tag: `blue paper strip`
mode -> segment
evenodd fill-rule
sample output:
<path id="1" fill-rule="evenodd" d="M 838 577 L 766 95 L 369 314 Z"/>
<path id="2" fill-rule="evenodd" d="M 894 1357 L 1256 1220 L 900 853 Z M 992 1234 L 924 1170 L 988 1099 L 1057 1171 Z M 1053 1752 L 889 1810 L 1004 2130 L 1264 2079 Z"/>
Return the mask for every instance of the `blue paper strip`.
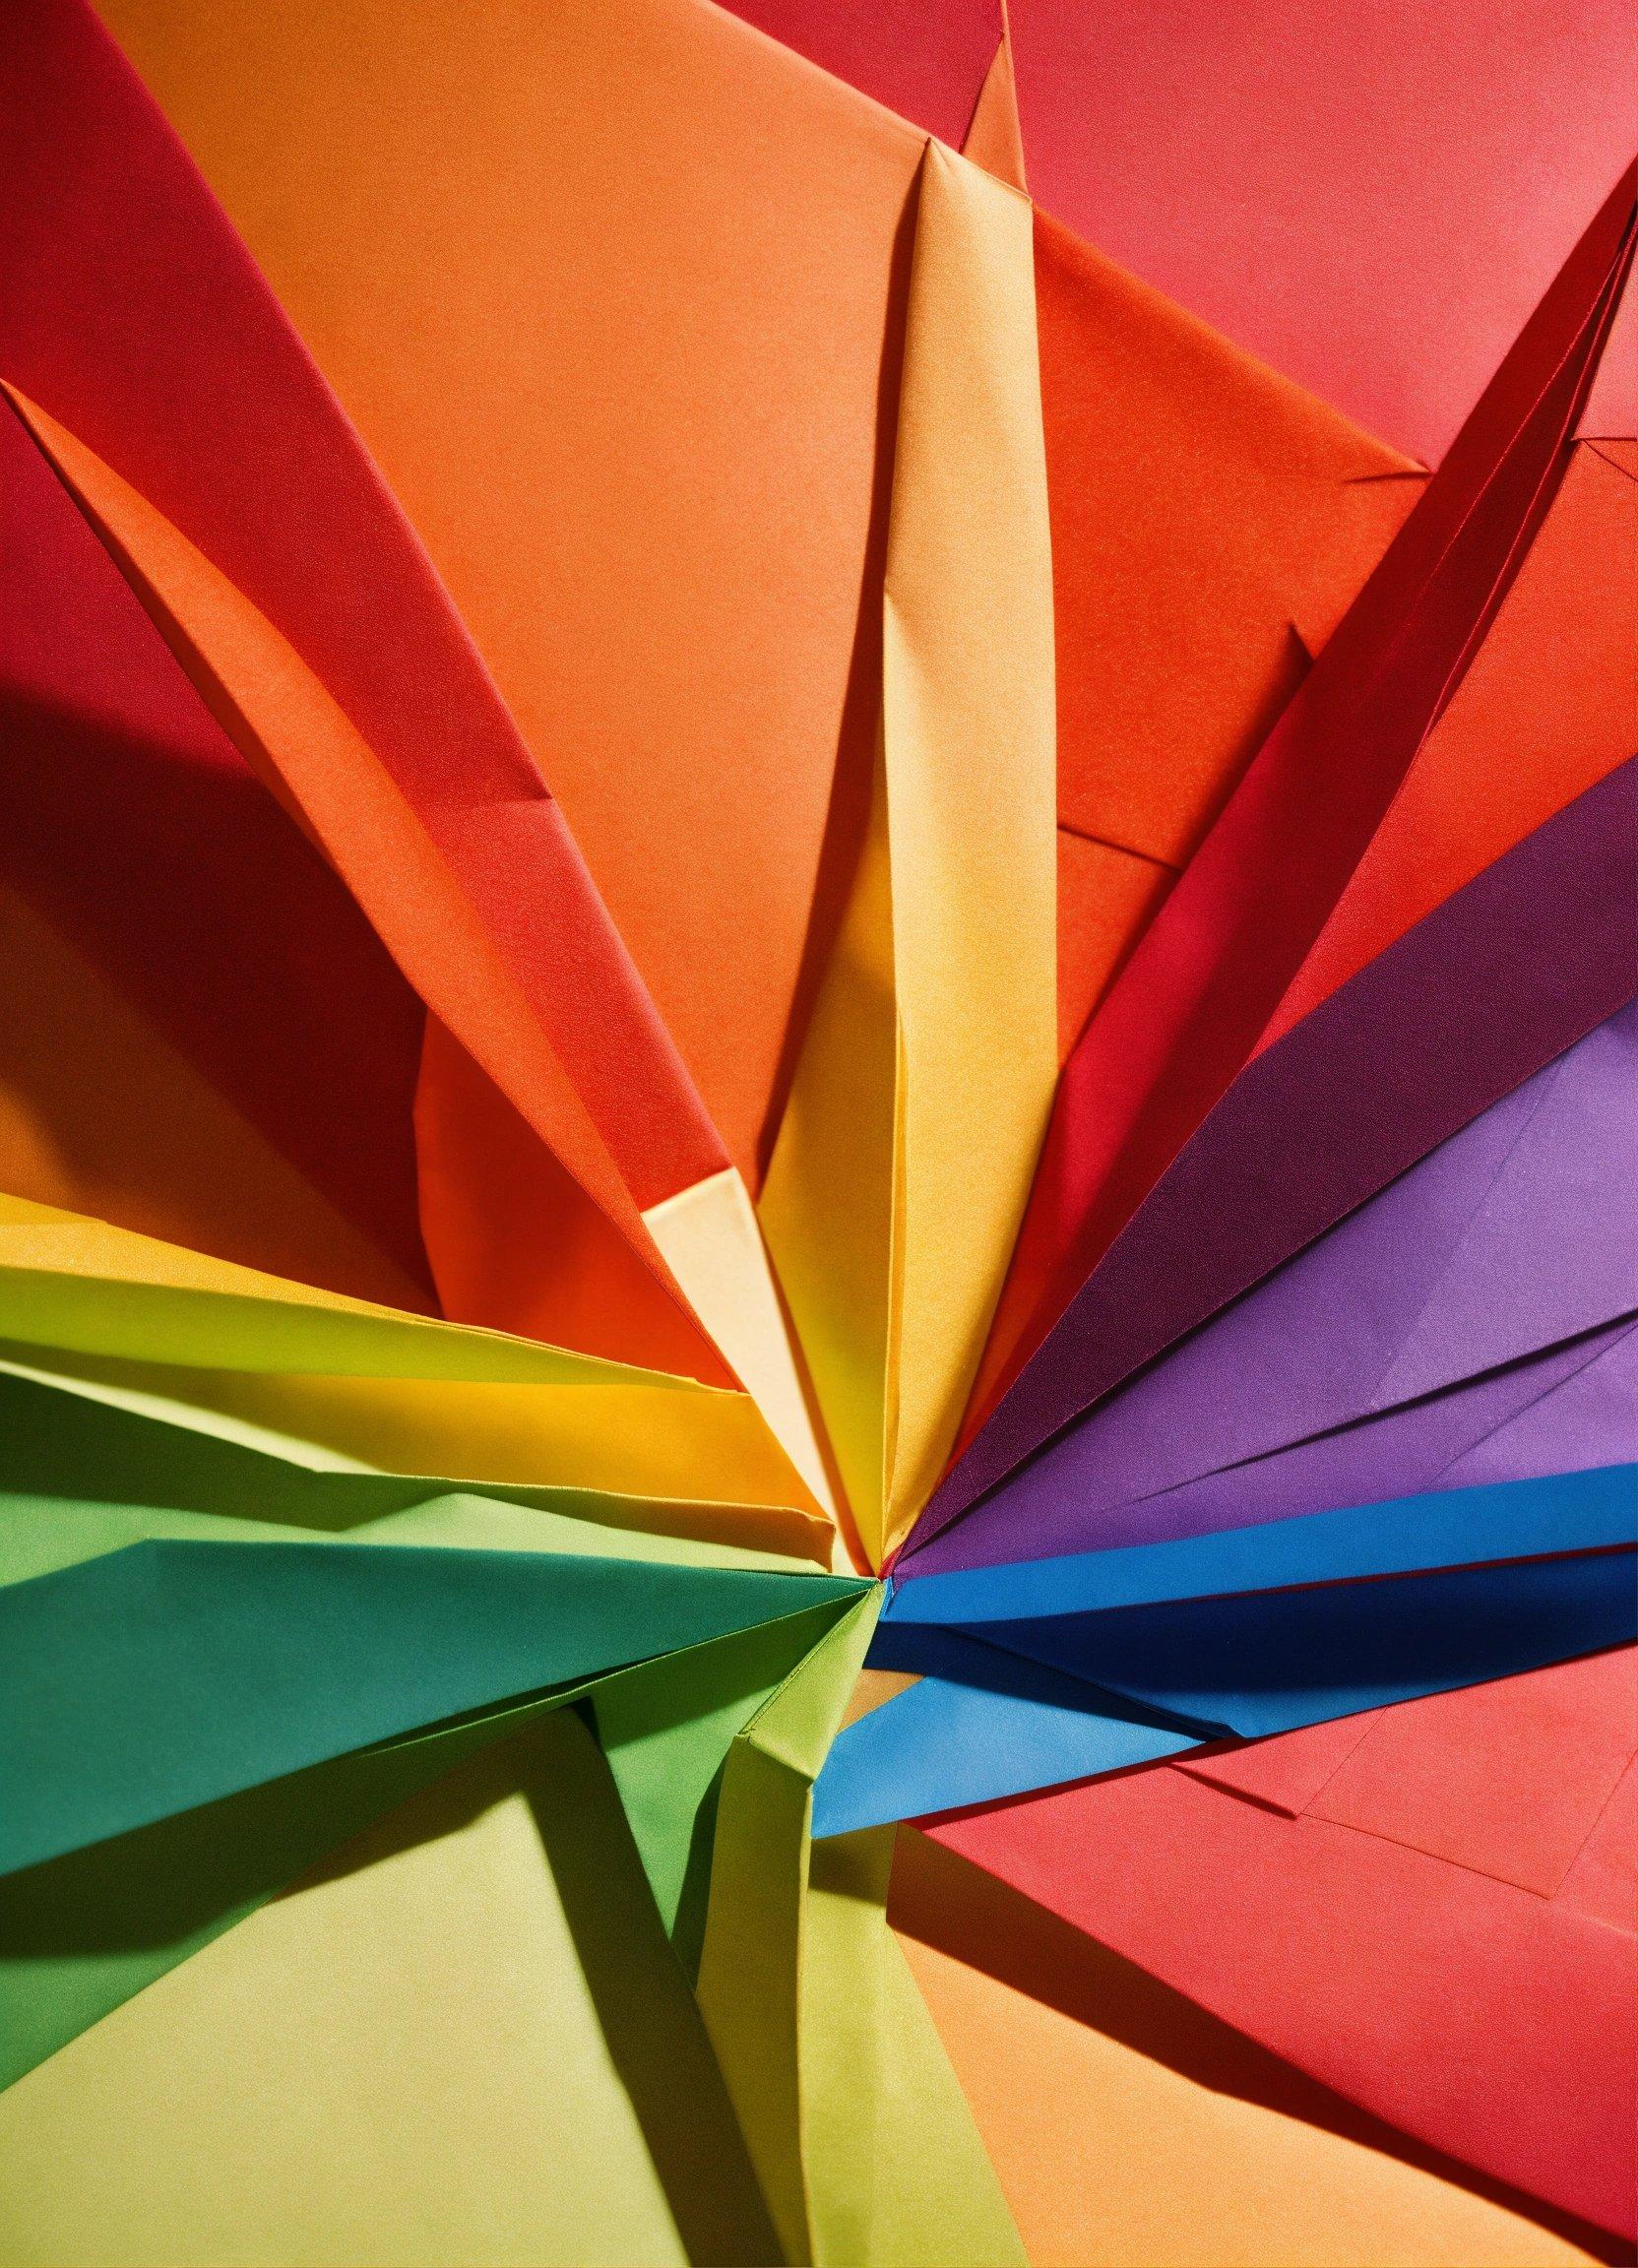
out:
<path id="1" fill-rule="evenodd" d="M 975 1626 L 1113 1609 L 1153 1603 L 1368 1578 L 1500 1560 L 1605 1548 L 1638 1543 L 1638 1465 L 1626 1464 L 1568 1474 L 1429 1493 L 1167 1542 L 892 1580 L 884 1606 L 884 1620 Z"/>

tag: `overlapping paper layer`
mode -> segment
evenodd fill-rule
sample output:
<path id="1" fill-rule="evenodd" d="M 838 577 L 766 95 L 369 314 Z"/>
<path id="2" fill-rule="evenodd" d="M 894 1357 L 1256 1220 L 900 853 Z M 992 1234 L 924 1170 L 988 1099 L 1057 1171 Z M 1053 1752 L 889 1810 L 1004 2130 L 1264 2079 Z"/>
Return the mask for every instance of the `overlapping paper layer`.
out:
<path id="1" fill-rule="evenodd" d="M 1635 194 L 1628 27 L 1601 9 L 1145 11 L 1103 22 L 1046 0 L 852 11 L 821 0 L 19 0 L 0 42 L 0 171 L 13 282 L 0 309 L 0 2263 L 283 2268 L 813 2263 L 819 2268 L 1610 2261 L 1631 2256 L 1638 1771 L 1638 441 L 1629 372 Z"/>

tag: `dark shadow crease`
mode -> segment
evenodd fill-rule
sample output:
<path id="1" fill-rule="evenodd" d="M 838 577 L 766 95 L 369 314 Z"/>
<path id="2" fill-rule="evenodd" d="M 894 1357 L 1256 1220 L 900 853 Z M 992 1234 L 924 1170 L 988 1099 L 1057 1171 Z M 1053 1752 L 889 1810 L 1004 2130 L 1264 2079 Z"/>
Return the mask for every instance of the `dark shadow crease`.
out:
<path id="1" fill-rule="evenodd" d="M 59 704 L 7 677 L 0 655 L 0 786 L 8 815 L 0 840 L 0 876 L 317 1190 L 435 1301 L 419 1228 L 411 1117 L 425 1013 L 342 883 L 222 737 L 219 762 L 149 737 L 87 707 Z M 35 1098 L 51 1114 L 53 1140 L 70 1159 L 86 1147 L 73 1112 Z M 182 674 L 154 632 L 155 668 Z M 218 733 L 201 706 L 201 732 Z"/>
<path id="2" fill-rule="evenodd" d="M 424 1839 L 424 1831 L 403 1807 L 485 1744 L 481 1729 L 496 1714 L 479 1712 L 413 1739 L 356 1751 L 0 1877 L 0 1961 L 160 1951 L 177 1946 L 294 1885 L 334 1878 Z M 368 1858 L 359 1858 L 352 1842 L 370 1829 Z M 403 1819 L 399 1842 L 391 1823 L 379 1824 L 387 1812 Z M 508 1737 L 508 1727 L 497 1719 L 492 1739 Z M 453 1736 L 469 1732 L 472 1747 Z"/>
<path id="3" fill-rule="evenodd" d="M 1129 1695 L 1141 1706 L 1165 1708 L 1245 1736 L 1257 1736 L 1415 1693 L 1452 1689 L 1634 1642 L 1638 1629 L 1632 1549 L 1627 1547 L 1294 1589 L 1115 1609 L 1040 1622 L 996 1625 L 994 1642 Z"/>
<path id="4" fill-rule="evenodd" d="M 571 1711 L 549 1720 L 523 1780 L 613 2064 L 628 2095 L 689 2257 L 704 2268 L 766 2268 L 782 2255 L 724 2086 L 686 1978 L 665 1935 L 606 1762 L 577 1713 Z"/>
<path id="5" fill-rule="evenodd" d="M 1076 1670 L 1040 1659 L 1007 1644 L 1010 1623 L 977 1632 L 955 1626 L 879 1621 L 865 1660 L 868 1669 L 938 1677 L 950 1682 L 1009 1697 L 1190 1734 L 1202 1740 L 1233 1738 L 1230 1729 L 1218 1721 L 1185 1715 L 1128 1696 L 1093 1680 Z"/>
<path id="6" fill-rule="evenodd" d="M 290 1464 L 213 1433 L 164 1424 L 93 1397 L 70 1396 L 48 1385 L 0 1373 L 0 1488 L 44 1496 L 190 1511 L 338 1533 L 446 1493 L 435 1482 L 367 1473 L 328 1473 Z M 40 1361 L 40 1350 L 0 1343 L 0 1354 L 26 1364 Z"/>
<path id="7" fill-rule="evenodd" d="M 866 831 L 881 714 L 884 575 L 909 288 L 920 172 L 916 172 L 896 230 L 889 261 L 887 317 L 876 398 L 875 472 L 854 639 L 840 725 L 835 773 L 806 934 L 783 1042 L 757 1151 L 758 1180 L 765 1176 L 816 1000 L 847 905 Z"/>

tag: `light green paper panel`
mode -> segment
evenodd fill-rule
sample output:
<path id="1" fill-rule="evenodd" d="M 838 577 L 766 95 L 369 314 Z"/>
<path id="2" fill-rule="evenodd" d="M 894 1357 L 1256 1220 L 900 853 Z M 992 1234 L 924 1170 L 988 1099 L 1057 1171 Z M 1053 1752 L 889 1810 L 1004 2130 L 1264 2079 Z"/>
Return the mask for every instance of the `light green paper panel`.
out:
<path id="1" fill-rule="evenodd" d="M 232 2262 L 321 2268 L 366 2260 L 395 2268 L 666 2268 L 678 2262 L 768 2262 L 776 2251 L 696 2011 L 659 1923 L 602 1758 L 572 1711 L 489 1750 L 391 1816 L 288 1897 L 275 1901 L 0 2097 L 0 2255 L 14 2268 L 220 2267 Z"/>
<path id="2" fill-rule="evenodd" d="M 726 1762 L 719 1804 L 708 1914 L 697 1987 L 698 2000 L 788 2261 L 804 2264 L 818 2258 L 804 2164 L 800 2049 L 801 1949 L 812 1785 L 853 1687 L 874 1628 L 879 1603 L 874 1594 L 859 1602 L 777 1690 L 735 1739 Z"/>
<path id="3" fill-rule="evenodd" d="M 1026 2253 L 971 2110 L 885 1914 L 896 1829 L 887 1826 L 811 1844 L 801 1970 L 801 2053 L 805 2152 L 815 2261 L 831 2268 L 1027 2268 Z"/>
<path id="4" fill-rule="evenodd" d="M 1023 2268 L 1025 2252 L 960 2086 L 885 1919 L 894 1830 L 811 1842 L 811 1789 L 863 1664 L 879 1601 L 862 1599 L 772 1696 L 734 1740 L 724 1775 L 698 1997 L 788 2261 L 834 2268 Z"/>
<path id="5" fill-rule="evenodd" d="M 0 2088 L 4 2088 L 241 1921 L 341 1843 L 507 1731 L 517 1713 L 346 1756 L 0 1879 Z M 536 1715 L 557 1702 L 532 1705 Z"/>

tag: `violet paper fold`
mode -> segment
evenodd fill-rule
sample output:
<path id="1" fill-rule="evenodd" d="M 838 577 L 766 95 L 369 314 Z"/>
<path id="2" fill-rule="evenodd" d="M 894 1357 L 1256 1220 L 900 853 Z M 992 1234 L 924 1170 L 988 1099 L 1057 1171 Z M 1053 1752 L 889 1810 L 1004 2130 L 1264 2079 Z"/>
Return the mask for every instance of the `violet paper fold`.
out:
<path id="1" fill-rule="evenodd" d="M 1486 1438 L 1496 1445 L 1474 1479 L 1513 1478 L 1631 1456 L 1638 1418 L 1611 1385 L 1631 1372 L 1632 1353 L 1616 1324 L 1638 1309 L 1638 1239 L 1629 1221 L 1638 1155 L 1632 1101 L 1638 1090 L 1638 1004 L 1628 1004 L 1164 1357 L 1082 1417 L 974 1513 L 910 1559 L 906 1575 L 1176 1536 L 1460 1482 Z M 1570 1410 L 1586 1413 L 1585 1439 L 1576 1439 Z"/>
<path id="2" fill-rule="evenodd" d="M 911 1562 L 1077 1418 L 1625 1006 L 1638 988 L 1631 880 L 1638 838 L 1638 758 L 1582 794 L 1431 914 L 1246 1067 L 1095 1270 L 933 1497 L 901 1556 Z M 1016 1540 L 983 1550 L 994 1558 L 1019 1555 Z"/>
<path id="3" fill-rule="evenodd" d="M 1502 1480 L 1520 1480 L 1638 1459 L 1638 1323 L 1626 1316 L 1610 1326 L 1429 1397 L 1217 1472 L 1097 1516 L 1099 1548 L 1164 1541 L 1311 1514 L 1346 1503 L 1362 1505 Z"/>

